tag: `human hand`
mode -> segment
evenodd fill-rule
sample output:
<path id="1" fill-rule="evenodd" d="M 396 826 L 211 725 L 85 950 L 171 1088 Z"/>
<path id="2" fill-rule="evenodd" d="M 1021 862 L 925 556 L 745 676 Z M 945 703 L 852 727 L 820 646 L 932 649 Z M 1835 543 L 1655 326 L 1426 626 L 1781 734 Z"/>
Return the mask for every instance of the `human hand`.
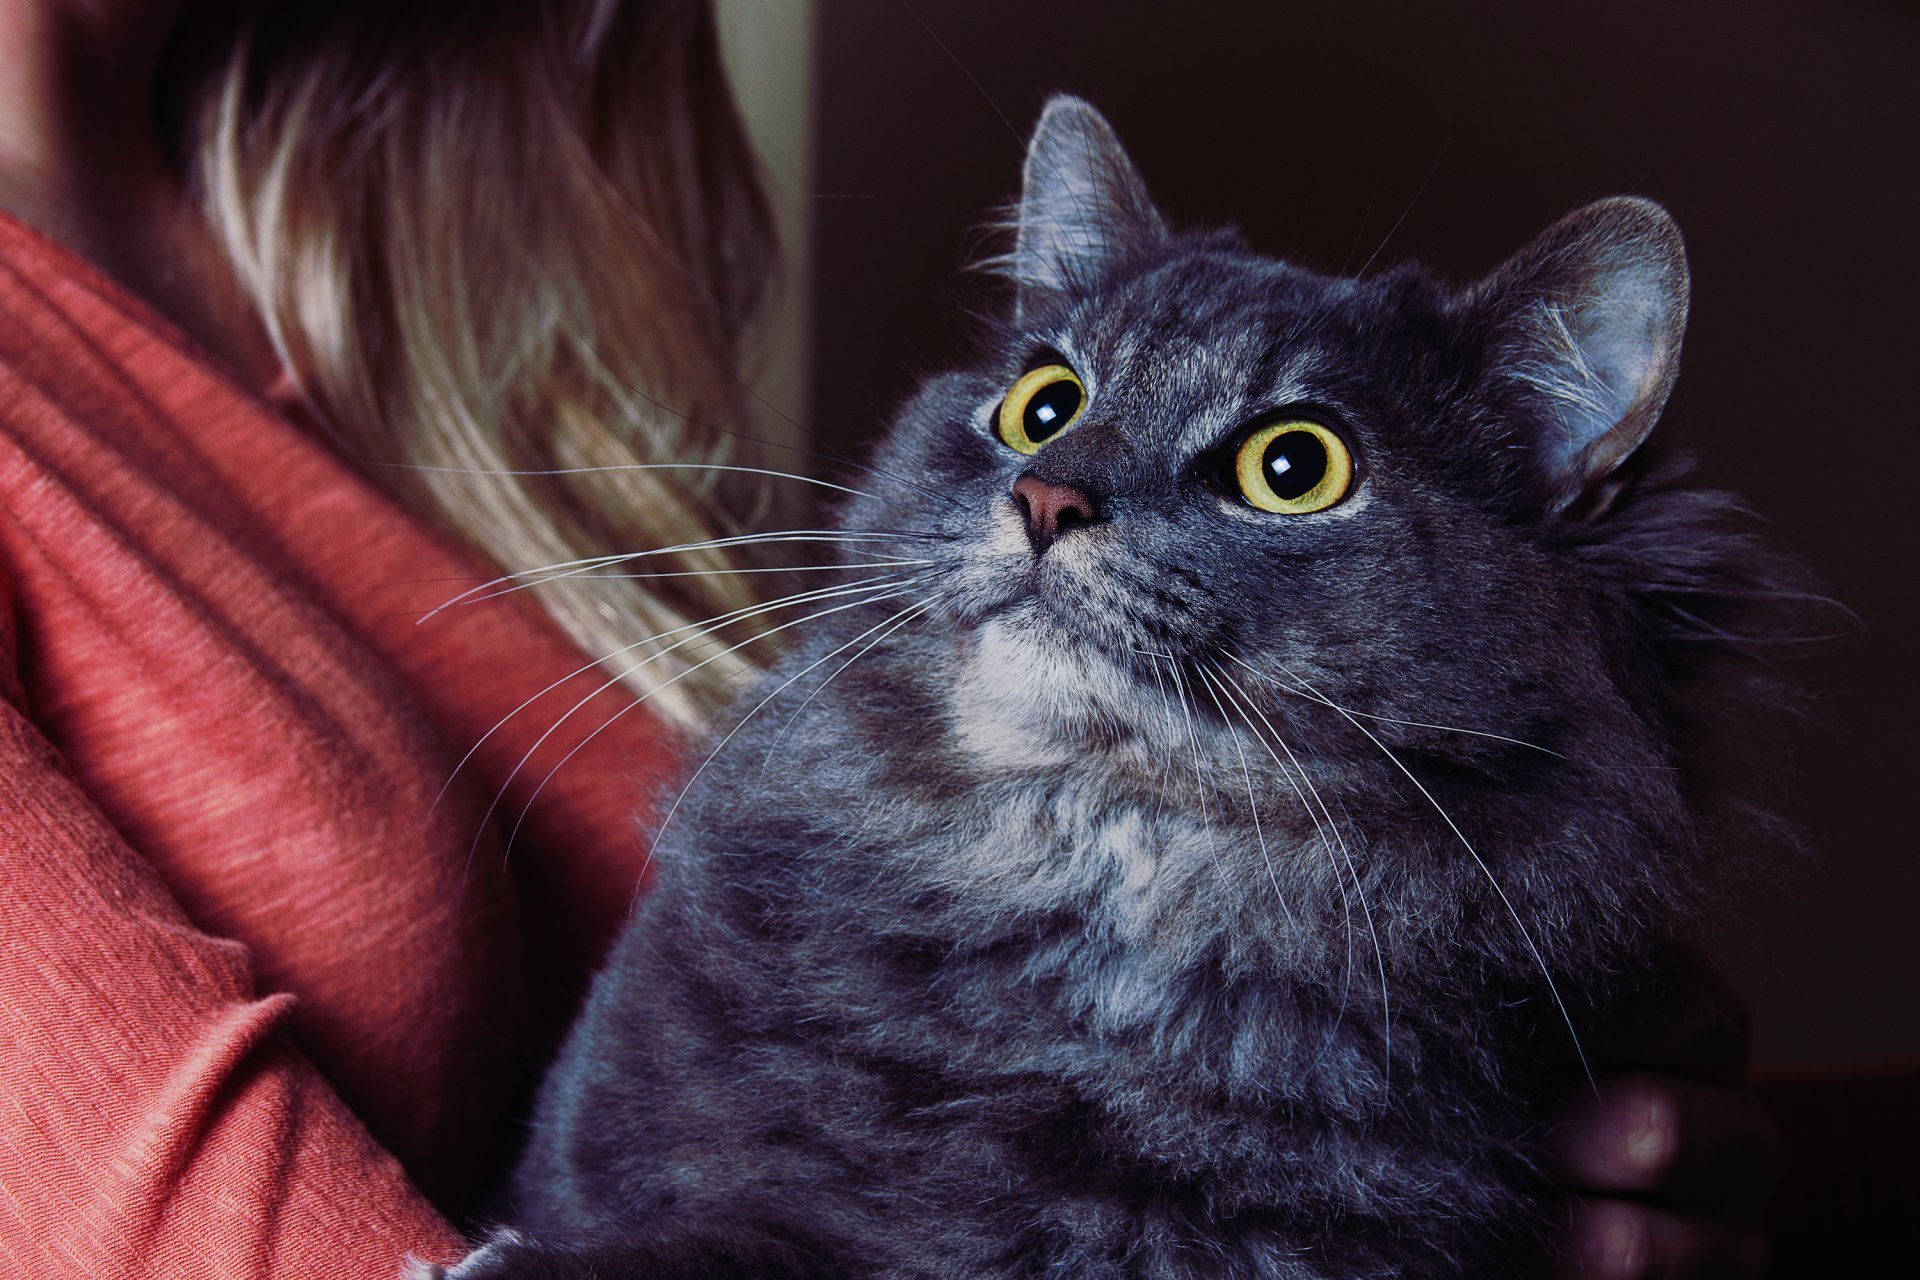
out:
<path id="1" fill-rule="evenodd" d="M 1587 1280 L 1744 1280 L 1763 1276 L 1767 1259 L 1762 1213 L 1784 1170 L 1780 1135 L 1746 1081 L 1750 1040 L 1746 1010 L 1704 958 L 1688 951 L 1668 984 L 1590 1042 L 1596 1089 L 1583 1089 L 1563 1117 L 1552 1144 L 1557 1182 L 1570 1193 L 1571 1224 L 1563 1245 L 1564 1276 Z"/>

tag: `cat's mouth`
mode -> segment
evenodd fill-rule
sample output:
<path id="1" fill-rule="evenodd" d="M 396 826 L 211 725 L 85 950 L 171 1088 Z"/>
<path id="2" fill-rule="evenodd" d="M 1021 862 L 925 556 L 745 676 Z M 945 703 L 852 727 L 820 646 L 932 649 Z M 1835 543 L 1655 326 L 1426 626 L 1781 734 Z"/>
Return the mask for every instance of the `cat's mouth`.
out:
<path id="1" fill-rule="evenodd" d="M 1142 696 L 1151 696 L 1170 656 L 1167 636 L 1136 621 L 1130 611 L 1116 608 L 1111 601 L 1092 604 L 1080 591 L 1041 581 L 1039 572 L 1024 575 L 1020 586 L 974 612 L 965 620 L 974 645 L 974 662 L 984 664 L 981 674 L 1053 707 L 1052 714 L 1071 721 L 1090 716 L 1097 720 L 1130 719 Z"/>
<path id="2" fill-rule="evenodd" d="M 1004 602 L 980 617 L 963 640 L 954 683 L 955 727 L 963 744 L 997 765 L 1035 766 L 1070 761 L 1092 744 L 1112 741 L 1125 727 L 1136 723 L 1144 690 L 1152 688 L 1145 657 L 1126 649 L 1115 655 L 1078 632 L 1037 596 L 1027 595 Z"/>
<path id="3" fill-rule="evenodd" d="M 1090 648 L 1128 668 L 1146 640 L 1130 623 L 1129 617 L 1101 592 L 1090 591 L 1081 579 L 1048 566 L 1044 559 L 1035 563 L 1008 585 L 1008 590 L 969 619 L 976 631 L 993 622 L 1027 637 L 1030 643 L 1053 648 Z"/>
<path id="4" fill-rule="evenodd" d="M 1077 528 L 1036 550 L 1011 503 L 991 512 L 975 548 L 949 581 L 954 620 L 962 631 L 978 637 L 992 630 L 997 649 L 1011 664 L 1024 646 L 1031 662 L 1060 668 L 1068 654 L 1129 675 L 1136 686 L 1153 687 L 1155 654 L 1188 647 L 1173 634 L 1192 617 L 1192 608 L 1146 570 L 1129 568 L 1134 559 L 1116 542 L 1112 525 Z"/>

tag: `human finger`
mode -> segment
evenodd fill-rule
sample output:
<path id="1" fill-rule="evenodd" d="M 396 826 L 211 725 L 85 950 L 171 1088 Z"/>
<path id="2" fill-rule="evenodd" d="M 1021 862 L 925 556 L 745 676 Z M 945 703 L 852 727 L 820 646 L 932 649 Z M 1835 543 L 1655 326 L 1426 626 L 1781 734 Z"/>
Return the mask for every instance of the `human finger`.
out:
<path id="1" fill-rule="evenodd" d="M 1765 1274 L 1768 1247 L 1759 1217 L 1694 1215 L 1615 1198 L 1599 1198 L 1576 1202 L 1560 1273 L 1568 1280 L 1757 1280 Z"/>
<path id="2" fill-rule="evenodd" d="M 1750 1207 L 1757 1211 L 1783 1174 L 1784 1158 L 1780 1133 L 1749 1090 L 1652 1072 L 1622 1072 L 1601 1075 L 1595 1093 L 1577 1102 L 1553 1140 L 1556 1179 L 1567 1189 L 1606 1194 L 1636 1194 L 1702 1207 Z"/>

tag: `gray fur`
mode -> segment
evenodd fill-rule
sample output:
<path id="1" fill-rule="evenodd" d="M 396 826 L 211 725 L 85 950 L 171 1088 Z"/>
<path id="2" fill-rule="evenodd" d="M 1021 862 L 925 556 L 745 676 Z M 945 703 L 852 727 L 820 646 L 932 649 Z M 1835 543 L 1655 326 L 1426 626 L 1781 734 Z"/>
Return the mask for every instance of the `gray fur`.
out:
<path id="1" fill-rule="evenodd" d="M 1640 445 L 1670 387 L 1686 280 L 1669 220 L 1641 201 L 1576 213 L 1484 284 L 1457 292 L 1413 268 L 1349 282 L 1252 255 L 1233 235 L 1170 233 L 1091 107 L 1050 106 L 1033 150 L 1013 263 L 1018 312 L 971 367 L 930 380 L 902 413 L 844 527 L 898 531 L 901 554 L 936 561 L 903 595 L 832 615 L 740 708 L 755 711 L 696 781 L 658 842 L 658 884 L 640 904 L 547 1085 L 516 1195 L 532 1242 L 505 1242 L 473 1275 L 831 1275 L 909 1277 L 1407 1277 L 1514 1274 L 1537 1249 L 1555 1202 L 1537 1167 L 1546 1108 L 1580 1080 L 1573 1035 L 1594 1005 L 1650 981 L 1655 953 L 1696 911 L 1737 808 L 1706 766 L 1728 688 L 1764 697 L 1759 677 L 1720 641 L 1763 585 L 1737 510 Z M 1249 421 L 1293 405 L 1339 427 L 1360 461 L 1352 496 L 1314 516 L 1269 516 L 1224 492 L 1216 462 Z M 1062 356 L 1086 382 L 1086 416 L 1029 458 L 994 439 L 994 406 L 1025 368 Z M 1100 517 L 1034 553 L 1009 487 L 1024 470 L 1097 496 Z M 1046 185 L 1057 156 L 1089 156 L 1065 201 Z"/>

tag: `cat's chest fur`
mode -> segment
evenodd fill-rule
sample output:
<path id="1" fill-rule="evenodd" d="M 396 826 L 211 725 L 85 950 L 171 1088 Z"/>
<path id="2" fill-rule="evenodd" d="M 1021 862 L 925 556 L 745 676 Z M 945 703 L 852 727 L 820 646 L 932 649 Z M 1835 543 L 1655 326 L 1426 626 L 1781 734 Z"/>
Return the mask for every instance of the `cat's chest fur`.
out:
<path id="1" fill-rule="evenodd" d="M 834 839 L 816 875 L 792 851 L 763 862 L 737 824 L 708 832 L 701 914 L 738 910 L 729 946 L 757 975 L 729 1004 L 787 1003 L 756 1035 L 797 1024 L 801 1051 L 769 1059 L 752 1112 L 732 1119 L 814 1131 L 843 1166 L 891 1170 L 886 1187 L 852 1195 L 853 1212 L 886 1216 L 915 1205 L 904 1257 L 881 1268 L 917 1275 L 928 1239 L 953 1252 L 927 1273 L 1031 1274 L 1157 1235 L 1198 1239 L 1226 1228 L 1232 1271 L 1256 1273 L 1282 1244 L 1326 1220 L 1424 1218 L 1437 1248 L 1449 1248 L 1458 1206 L 1510 1204 L 1512 1175 L 1445 1150 L 1514 1144 L 1528 1119 L 1488 1093 L 1491 1019 L 1422 995 L 1397 971 L 1394 995 L 1422 1005 L 1392 1025 L 1360 908 L 1323 884 L 1338 852 L 1303 816 L 1254 829 L 1244 793 L 1237 813 L 1223 788 L 1179 794 L 1141 783 L 1127 757 L 1086 754 L 1041 768 L 938 735 L 944 776 L 974 775 L 929 804 L 905 772 L 861 749 L 861 714 L 828 696 L 838 729 L 813 736 L 788 762 L 813 785 L 782 797 Z M 713 891 L 722 878 L 735 890 L 755 865 L 774 877 L 744 899 Z M 1191 1272 L 1176 1250 L 1152 1269 L 1170 1275 L 1213 1274 L 1218 1258 Z M 881 1136 L 846 1117 L 878 1109 L 894 1117 Z M 1250 847 L 1272 874 L 1240 879 Z M 1404 1109 L 1416 1073 L 1420 1095 L 1446 1106 Z M 730 854 L 713 857 L 716 836 L 732 841 Z"/>
<path id="2" fill-rule="evenodd" d="M 1171 701 L 1157 723 L 1148 723 L 1134 681 L 1096 654 L 1042 634 L 1039 640 L 996 618 L 956 645 L 945 701 L 948 746 L 971 782 L 964 801 L 965 817 L 930 837 L 922 860 L 945 868 L 957 886 L 971 881 L 977 893 L 1010 909 L 1069 909 L 1083 913 L 1113 938 L 1145 945 L 1154 920 L 1164 918 L 1180 869 L 1196 866 L 1223 839 L 1236 839 L 1243 817 L 1212 811 L 1200 794 L 1167 786 L 1168 771 L 1201 763 L 1176 758 L 1186 748 Z"/>
<path id="3" fill-rule="evenodd" d="M 1395 1027 L 1382 999 L 1388 969 L 1403 994 L 1420 987 L 1370 913 L 1367 898 L 1382 888 L 1359 868 L 1394 863 L 1351 822 L 1336 834 L 1306 798 L 1277 789 L 1272 775 L 1229 771 L 1235 753 L 1208 757 L 1187 733 L 1177 693 L 1152 716 L 1108 729 L 1102 750 L 1075 740 L 1080 713 L 1100 714 L 1101 672 L 1052 670 L 1048 696 L 973 699 L 967 688 L 998 657 L 989 643 L 953 663 L 946 710 L 917 748 L 875 753 L 858 707 L 826 699 L 835 729 L 814 735 L 788 762 L 810 785 L 786 799 L 833 841 L 817 866 L 745 853 L 730 861 L 769 868 L 768 908 L 802 944 L 789 958 L 806 969 L 794 988 L 825 1026 L 856 987 L 864 1007 L 885 1012 L 850 1033 L 864 1045 L 890 1043 L 990 1090 L 993 1078 L 1034 1069 L 1164 1116 L 1215 1111 L 1243 1131 L 1276 1106 L 1328 1101 L 1351 1115 L 1380 1108 L 1388 1097 L 1392 1052 L 1418 1053 L 1417 1022 Z M 932 798 L 921 779 L 931 768 L 947 782 Z"/>

